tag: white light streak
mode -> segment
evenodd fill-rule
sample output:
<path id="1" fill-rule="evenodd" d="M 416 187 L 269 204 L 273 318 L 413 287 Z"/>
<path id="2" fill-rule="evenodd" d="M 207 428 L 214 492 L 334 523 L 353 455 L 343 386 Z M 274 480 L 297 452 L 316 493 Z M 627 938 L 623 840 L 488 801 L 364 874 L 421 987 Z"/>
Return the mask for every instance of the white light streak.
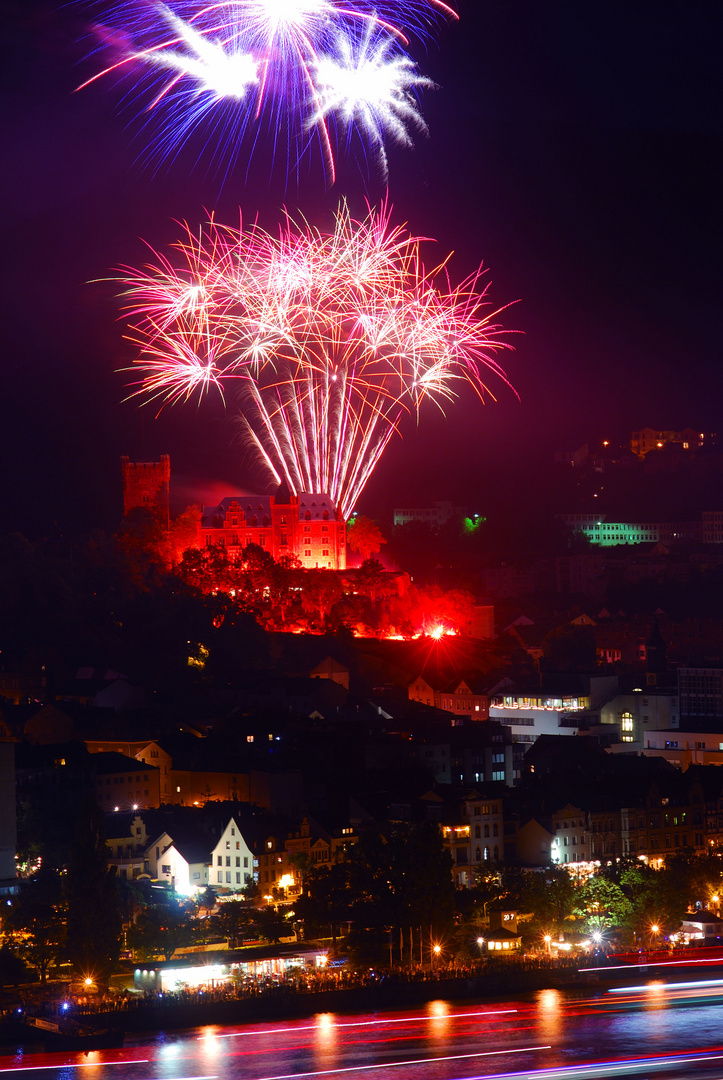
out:
<path id="1" fill-rule="evenodd" d="M 272 1076 L 256 1078 L 256 1080 L 302 1080 L 302 1078 L 342 1074 L 394 1068 L 409 1066 L 434 1065 L 444 1062 L 526 1053 L 552 1049 L 551 1045 L 543 1045 L 465 1054 L 406 1060 L 397 1062 L 353 1066 L 341 1068 L 289 1074 L 279 1074 Z"/>

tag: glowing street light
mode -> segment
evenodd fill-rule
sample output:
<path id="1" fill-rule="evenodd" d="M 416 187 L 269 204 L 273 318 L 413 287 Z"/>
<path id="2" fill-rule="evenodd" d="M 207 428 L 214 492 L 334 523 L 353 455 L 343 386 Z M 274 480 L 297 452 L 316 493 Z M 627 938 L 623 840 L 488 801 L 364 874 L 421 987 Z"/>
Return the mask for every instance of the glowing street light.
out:
<path id="1" fill-rule="evenodd" d="M 544 937 L 544 941 L 546 945 L 548 954 L 552 955 L 551 954 L 551 943 L 552 939 L 551 935 L 547 934 Z"/>

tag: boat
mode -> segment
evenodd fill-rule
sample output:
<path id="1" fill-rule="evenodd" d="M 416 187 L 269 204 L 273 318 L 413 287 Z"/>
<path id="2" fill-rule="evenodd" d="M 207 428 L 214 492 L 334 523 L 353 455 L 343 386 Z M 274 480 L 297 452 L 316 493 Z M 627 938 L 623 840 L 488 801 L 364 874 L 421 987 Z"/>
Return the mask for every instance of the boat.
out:
<path id="1" fill-rule="evenodd" d="M 42 1042 L 45 1050 L 84 1051 L 117 1048 L 123 1045 L 125 1033 L 122 1029 L 98 1028 L 83 1024 L 70 1018 L 57 1021 L 25 1014 L 21 1019 L 19 1034 L 22 1041 L 35 1042 Z"/>

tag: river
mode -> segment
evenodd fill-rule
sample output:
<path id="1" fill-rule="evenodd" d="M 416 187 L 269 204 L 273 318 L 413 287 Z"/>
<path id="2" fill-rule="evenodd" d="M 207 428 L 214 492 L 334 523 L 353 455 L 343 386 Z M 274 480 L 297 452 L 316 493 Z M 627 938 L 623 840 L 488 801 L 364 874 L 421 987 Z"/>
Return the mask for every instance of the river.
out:
<path id="1" fill-rule="evenodd" d="M 546 989 L 514 1000 L 481 1003 L 434 1001 L 415 1009 L 360 1015 L 322 1013 L 308 1019 L 225 1027 L 208 1027 L 150 1036 L 128 1036 L 122 1050 L 48 1054 L 21 1052 L 0 1057 L 0 1073 L 23 1072 L 23 1080 L 259 1080 L 388 1080 L 510 1080 L 518 1077 L 557 1080 L 616 1077 L 722 1080 L 723 1072 L 723 980 L 680 978 L 588 994 Z"/>

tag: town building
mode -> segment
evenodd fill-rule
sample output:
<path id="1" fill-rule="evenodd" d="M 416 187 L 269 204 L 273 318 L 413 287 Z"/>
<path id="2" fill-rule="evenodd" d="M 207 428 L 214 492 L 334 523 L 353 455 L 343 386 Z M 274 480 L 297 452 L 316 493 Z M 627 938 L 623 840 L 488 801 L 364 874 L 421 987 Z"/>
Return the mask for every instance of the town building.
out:
<path id="1" fill-rule="evenodd" d="M 587 825 L 587 815 L 585 810 L 568 802 L 566 805 L 552 815 L 552 831 L 554 835 L 551 848 L 551 860 L 553 864 L 574 865 L 590 862 L 590 837 Z"/>
<path id="2" fill-rule="evenodd" d="M 218 842 L 211 853 L 209 883 L 216 889 L 223 889 L 235 892 L 242 890 L 254 881 L 254 856 L 236 820 L 232 817 L 224 829 Z"/>
<path id="3" fill-rule="evenodd" d="M 394 508 L 393 513 L 393 526 L 403 526 L 412 522 L 417 522 L 428 525 L 434 528 L 439 528 L 456 515 L 461 516 L 462 510 L 455 510 L 451 502 L 443 501 L 434 503 L 431 507 L 415 508 Z"/>
<path id="4" fill-rule="evenodd" d="M 531 745 L 542 735 L 578 735 L 580 714 L 591 708 L 591 700 L 595 702 L 594 689 L 601 690 L 593 677 L 551 676 L 535 684 L 513 684 L 509 679 L 502 682 L 490 692 L 489 717 L 510 728 L 514 742 Z"/>
<path id="5" fill-rule="evenodd" d="M 157 767 L 113 751 L 91 754 L 91 768 L 94 779 L 96 800 L 100 808 L 105 811 L 112 811 L 116 809 L 123 811 L 136 810 L 140 808 L 156 807 L 160 806 L 160 772 Z"/>
<path id="6" fill-rule="evenodd" d="M 679 445 L 682 450 L 686 451 L 700 449 L 708 442 L 714 441 L 714 436 L 708 436 L 706 441 L 706 435 L 691 428 L 687 428 L 680 431 L 651 429 L 650 427 L 631 432 L 630 448 L 640 459 L 644 459 L 649 452 L 659 450 L 670 444 Z"/>
<path id="7" fill-rule="evenodd" d="M 464 677 L 458 674 L 450 675 L 431 671 L 429 666 L 408 685 L 409 699 L 444 710 L 460 718 L 466 717 L 472 720 L 486 720 L 489 715 L 489 701 L 486 684 L 478 676 L 468 675 Z"/>

